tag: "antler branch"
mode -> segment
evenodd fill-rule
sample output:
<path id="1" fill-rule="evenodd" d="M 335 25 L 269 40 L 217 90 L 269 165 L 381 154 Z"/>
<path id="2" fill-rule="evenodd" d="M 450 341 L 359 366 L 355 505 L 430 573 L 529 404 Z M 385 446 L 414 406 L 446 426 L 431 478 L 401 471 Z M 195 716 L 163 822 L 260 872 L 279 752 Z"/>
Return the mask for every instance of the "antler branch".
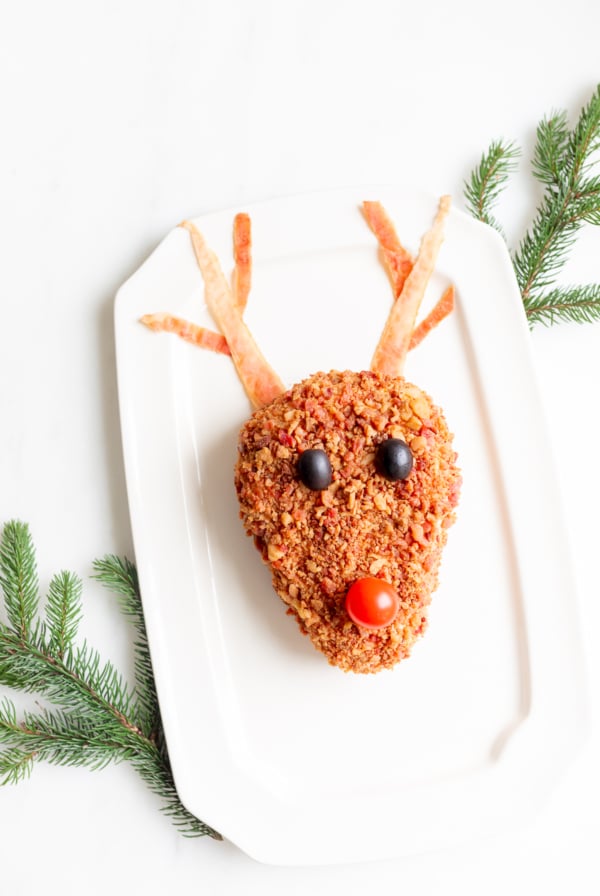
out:
<path id="1" fill-rule="evenodd" d="M 268 404 L 285 391 L 285 386 L 263 356 L 245 323 L 239 309 L 234 301 L 231 291 L 215 254 L 208 247 L 202 235 L 190 221 L 184 221 L 180 226 L 187 230 L 190 234 L 195 255 L 205 283 L 205 299 L 209 310 L 226 340 L 239 376 L 253 406 L 260 407 Z"/>
<path id="2" fill-rule="evenodd" d="M 449 211 L 451 202 L 450 196 L 443 196 L 440 200 L 437 214 L 431 228 L 423 237 L 418 255 L 404 283 L 401 294 L 393 305 L 378 345 L 375 351 L 371 365 L 373 371 L 392 376 L 401 375 L 410 345 L 417 314 L 434 267 L 443 239 L 444 223 Z M 386 251 L 393 253 L 393 246 L 389 246 Z M 387 248 L 383 244 L 384 254 Z"/>

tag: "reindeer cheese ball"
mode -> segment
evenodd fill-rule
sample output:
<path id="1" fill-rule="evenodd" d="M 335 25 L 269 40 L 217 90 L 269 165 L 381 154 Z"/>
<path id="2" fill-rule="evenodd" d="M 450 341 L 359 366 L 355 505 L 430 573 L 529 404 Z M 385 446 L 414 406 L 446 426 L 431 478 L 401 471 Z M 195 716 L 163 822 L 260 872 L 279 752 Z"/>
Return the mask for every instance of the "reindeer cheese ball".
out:
<path id="1" fill-rule="evenodd" d="M 146 316 L 142 321 L 156 329 L 169 329 L 196 343 L 230 354 L 256 410 L 239 434 L 235 482 L 243 524 L 271 571 L 274 589 L 317 649 L 333 664 L 348 672 L 369 673 L 392 667 L 409 654 L 413 643 L 426 629 L 428 604 L 438 583 L 438 570 L 449 527 L 454 520 L 461 482 L 451 436 L 442 413 L 427 394 L 400 375 L 406 354 L 453 306 L 453 289 L 448 289 L 430 316 L 415 330 L 415 317 L 442 239 L 442 225 L 450 204 L 444 196 L 432 229 L 424 236 L 418 257 L 414 261 L 401 244 L 379 203 L 364 203 L 365 216 L 377 236 L 396 298 L 369 371 L 320 372 L 287 390 L 267 364 L 243 323 L 242 314 L 250 286 L 250 231 L 247 216 L 237 216 L 234 229 L 235 272 L 231 291 L 216 260 L 193 225 L 187 224 L 205 283 L 208 306 L 222 331 L 220 336 L 164 314 Z"/>
<path id="2" fill-rule="evenodd" d="M 440 560 L 457 497 L 458 476 L 451 438 L 441 412 L 421 390 L 402 379 L 371 372 L 334 372 L 315 374 L 256 412 L 241 430 L 235 479 L 244 525 L 271 568 L 274 588 L 296 617 L 301 629 L 334 665 L 356 672 L 375 672 L 407 657 L 415 640 L 425 629 L 427 604 L 436 585 Z M 389 584 L 399 599 L 391 602 L 394 617 L 384 626 L 373 628 L 368 612 L 354 621 L 346 608 L 349 588 L 374 579 Z M 321 490 L 306 485 L 298 468 L 305 451 L 322 450 L 331 467 L 331 483 Z M 405 479 L 388 479 L 382 460 L 388 442 L 400 440 L 413 464 Z"/>

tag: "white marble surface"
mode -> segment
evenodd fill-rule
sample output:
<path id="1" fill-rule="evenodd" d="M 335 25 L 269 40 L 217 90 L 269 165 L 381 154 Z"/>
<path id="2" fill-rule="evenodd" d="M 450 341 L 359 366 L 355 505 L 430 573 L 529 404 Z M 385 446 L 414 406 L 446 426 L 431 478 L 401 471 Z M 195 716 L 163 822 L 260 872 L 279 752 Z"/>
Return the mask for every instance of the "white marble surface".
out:
<path id="1" fill-rule="evenodd" d="M 132 551 L 120 448 L 112 323 L 113 293 L 175 223 L 185 216 L 285 193 L 368 182 L 415 183 L 436 193 L 451 191 L 460 203 L 462 180 L 492 137 L 505 135 L 531 150 L 535 122 L 557 105 L 576 113 L 598 82 L 597 45 L 600 11 L 593 0 L 538 4 L 508 0 L 489 13 L 473 0 L 417 5 L 390 2 L 184 0 L 85 4 L 35 1 L 2 9 L 0 33 L 1 136 L 0 155 L 2 323 L 0 327 L 0 503 L 3 521 L 17 516 L 30 522 L 38 548 L 42 583 L 60 566 L 88 575 L 92 559 L 102 553 Z M 165 892 L 357 894 L 385 887 L 414 894 L 598 893 L 600 739 L 594 714 L 592 735 L 535 820 L 496 839 L 437 854 L 388 863 L 300 870 L 262 867 L 228 844 L 183 840 L 158 813 L 156 801 L 126 765 L 97 773 L 39 766 L 29 782 L 0 791 L 1 879 L 8 893 L 35 893 L 43 869 L 45 893 Z M 592 708 L 598 703 L 600 607 L 596 572 L 598 480 L 595 451 L 600 437 L 596 391 L 600 376 L 600 326 L 564 326 L 533 331 L 532 339 L 550 431 L 557 457 L 580 594 L 579 604 L 585 632 Z M 129 634 L 108 598 L 91 583 L 87 589 L 85 634 L 125 669 L 131 666 Z M 500 208 L 511 240 L 518 240 L 538 194 L 524 162 Z M 581 238 L 564 278 L 599 281 L 600 230 L 589 228 Z"/>

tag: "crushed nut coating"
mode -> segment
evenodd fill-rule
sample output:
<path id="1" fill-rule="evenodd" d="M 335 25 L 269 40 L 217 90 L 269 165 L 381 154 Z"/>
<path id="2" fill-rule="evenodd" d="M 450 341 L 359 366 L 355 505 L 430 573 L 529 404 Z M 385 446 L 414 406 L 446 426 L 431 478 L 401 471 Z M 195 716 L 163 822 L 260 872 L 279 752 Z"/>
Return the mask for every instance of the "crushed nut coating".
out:
<path id="1" fill-rule="evenodd" d="M 371 673 L 392 667 L 409 654 L 414 642 L 426 630 L 428 605 L 438 582 L 438 569 L 449 526 L 454 522 L 461 481 L 451 436 L 442 413 L 424 392 L 401 377 L 394 378 L 371 372 L 334 372 L 314 374 L 253 414 L 240 431 L 235 481 L 243 524 L 271 569 L 274 588 L 316 648 L 333 664 L 348 672 Z M 376 631 L 361 628 L 349 619 L 344 606 L 347 589 L 358 577 L 377 576 L 393 585 L 401 598 L 400 612 L 392 624 Z M 413 470 L 404 481 L 388 481 L 375 470 L 375 455 L 378 444 L 388 437 L 401 438 L 410 445 L 414 458 Z M 315 447 L 326 451 L 334 472 L 331 485 L 322 491 L 312 491 L 301 483 L 295 468 L 302 450 Z"/>

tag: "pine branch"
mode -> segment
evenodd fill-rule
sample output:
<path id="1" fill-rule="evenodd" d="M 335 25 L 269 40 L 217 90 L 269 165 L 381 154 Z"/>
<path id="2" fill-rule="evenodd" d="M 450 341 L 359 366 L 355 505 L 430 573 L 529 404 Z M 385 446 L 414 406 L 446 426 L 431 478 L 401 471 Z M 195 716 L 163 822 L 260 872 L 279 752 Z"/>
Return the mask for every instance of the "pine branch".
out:
<path id="1" fill-rule="evenodd" d="M 600 176 L 588 175 L 600 146 L 600 84 L 582 111 L 575 126 L 570 132 L 565 111 L 555 112 L 538 124 L 532 163 L 533 174 L 545 187 L 543 196 L 530 226 L 517 249 L 511 255 L 526 314 L 531 325 L 538 322 L 550 325 L 560 320 L 582 322 L 600 320 L 600 289 L 595 285 L 556 288 L 555 284 L 584 223 L 600 225 Z M 503 156 L 503 147 L 514 151 L 513 144 L 495 140 L 465 186 L 465 201 L 472 214 L 502 232 L 497 222 L 490 217 L 490 211 L 511 170 Z M 493 179 L 496 170 L 500 170 L 499 184 Z"/>
<path id="2" fill-rule="evenodd" d="M 592 322 L 600 320 L 600 284 L 565 288 L 556 288 L 529 302 L 527 310 L 528 319 L 533 323 L 541 323 L 548 326 L 560 321 L 566 321 L 578 323 Z"/>
<path id="3" fill-rule="evenodd" d="M 129 561 L 109 556 L 95 563 L 96 577 L 118 594 L 122 610 L 131 618 L 136 630 L 136 689 L 131 690 L 111 663 L 101 661 L 99 654 L 85 643 L 78 648 L 74 642 L 81 615 L 81 581 L 71 573 L 60 573 L 50 582 L 45 623 L 36 618 L 38 595 L 35 553 L 27 525 L 14 521 L 5 525 L 0 543 L 0 571 L 9 625 L 0 622 L 0 684 L 47 698 L 54 706 L 37 713 L 25 713 L 19 722 L 14 704 L 5 698 L 0 707 L 0 784 L 19 782 L 30 775 L 35 762 L 43 760 L 54 764 L 102 769 L 111 762 L 129 761 L 163 803 L 162 809 L 184 835 L 220 837 L 218 833 L 187 811 L 178 798 L 165 744 L 152 672 L 135 567 Z"/>
<path id="4" fill-rule="evenodd" d="M 569 207 L 572 196 L 569 188 L 568 194 L 563 197 L 551 194 L 544 197 L 529 231 L 525 235 L 518 249 L 513 256 L 513 263 L 526 311 L 530 300 L 554 283 L 557 275 L 564 266 L 582 221 L 575 209 Z"/>
<path id="5" fill-rule="evenodd" d="M 157 745 L 153 745 L 137 752 L 132 764 L 153 793 L 161 799 L 163 812 L 184 836 L 193 837 L 209 835 L 214 839 L 222 839 L 220 834 L 190 813 L 181 802 L 177 793 L 168 757 Z"/>
<path id="6" fill-rule="evenodd" d="M 135 655 L 136 690 L 138 695 L 138 709 L 145 721 L 143 727 L 153 745 L 134 757 L 133 764 L 150 788 L 163 802 L 163 811 L 184 836 L 208 835 L 219 838 L 215 831 L 190 813 L 180 802 L 174 783 L 163 733 L 146 631 L 136 568 L 127 558 L 122 559 L 113 555 L 108 555 L 94 562 L 95 578 L 117 596 L 121 609 L 131 620 L 138 634 L 134 645 Z"/>
<path id="7" fill-rule="evenodd" d="M 65 712 L 43 710 L 42 714 L 25 713 L 23 721 L 18 722 L 15 706 L 5 699 L 0 706 L 0 743 L 10 747 L 0 753 L 0 775 L 4 775 L 3 783 L 15 783 L 30 775 L 35 760 L 63 766 L 87 767 L 92 770 L 100 770 L 114 762 L 130 761 L 152 791 L 163 801 L 162 810 L 185 837 L 208 835 L 219 838 L 214 830 L 191 814 L 181 803 L 177 794 L 168 760 L 157 744 L 142 742 L 127 731 L 120 737 L 111 736 L 111 732 L 87 719 Z"/>
<path id="8" fill-rule="evenodd" d="M 569 137 L 566 156 L 567 162 L 575 180 L 579 179 L 591 165 L 594 153 L 600 149 L 600 84 L 599 84 L 587 105 L 583 107 L 576 125 Z"/>
<path id="9" fill-rule="evenodd" d="M 32 771 L 37 755 L 35 750 L 25 751 L 19 744 L 8 749 L 0 751 L 0 786 L 7 784 L 15 784 L 29 777 Z M 13 703 L 5 697 L 0 703 L 0 744 L 8 744 L 11 740 L 10 732 L 18 726 L 16 710 Z"/>
<path id="10" fill-rule="evenodd" d="M 492 142 L 487 152 L 482 157 L 478 166 L 471 174 L 469 181 L 465 183 L 465 197 L 468 209 L 479 220 L 493 227 L 504 236 L 501 226 L 491 213 L 501 193 L 506 186 L 510 175 L 515 169 L 520 152 L 519 148 L 512 142 L 497 140 Z"/>
<path id="11" fill-rule="evenodd" d="M 565 174 L 563 166 L 563 160 L 566 153 L 569 137 L 566 112 L 554 112 L 549 118 L 545 118 L 539 123 L 536 134 L 536 143 L 533 156 L 532 165 L 533 174 L 542 184 L 559 189 L 564 188 Z"/>
<path id="12" fill-rule="evenodd" d="M 62 571 L 51 579 L 46 606 L 46 617 L 49 636 L 49 649 L 62 660 L 68 648 L 72 647 L 82 615 L 81 601 L 82 583 L 78 577 L 66 571 Z"/>
<path id="13" fill-rule="evenodd" d="M 27 693 L 39 694 L 52 702 L 75 712 L 113 718 L 115 723 L 134 731 L 140 730 L 135 719 L 129 717 L 128 712 L 134 701 L 134 697 L 123 682 L 121 677 L 109 662 L 101 665 L 99 655 L 85 644 L 73 653 L 70 649 L 62 660 L 33 641 L 25 641 L 11 629 L 1 626 L 0 631 L 0 684 Z"/>
<path id="14" fill-rule="evenodd" d="M 127 759 L 131 761 L 136 755 L 135 746 L 126 738 L 110 737 L 109 732 L 89 719 L 78 715 L 44 709 L 41 714 L 25 713 L 22 721 L 18 723 L 14 705 L 5 699 L 0 708 L 0 742 L 26 756 L 64 766 L 85 766 L 93 770 L 103 769 L 112 762 L 119 762 Z"/>
<path id="15" fill-rule="evenodd" d="M 140 726 L 146 735 L 150 736 L 160 724 L 159 710 L 148 642 L 144 620 L 137 571 L 132 563 L 126 558 L 122 559 L 110 554 L 103 558 L 95 561 L 93 565 L 95 572 L 94 577 L 117 596 L 122 612 L 130 618 L 136 630 L 137 635 L 134 645 L 134 663 L 137 699 L 136 713 Z"/>
<path id="16" fill-rule="evenodd" d="M 526 310 L 531 301 L 539 300 L 540 294 L 554 283 L 557 274 L 562 270 L 578 232 L 585 221 L 593 221 L 600 216 L 600 192 L 597 178 L 588 181 L 583 177 L 592 162 L 590 157 L 600 144 L 600 85 L 587 105 L 581 111 L 577 125 L 571 133 L 567 130 L 566 113 L 556 113 L 538 126 L 536 146 L 534 152 L 534 173 L 548 187 L 530 228 L 513 258 L 516 273 Z"/>
<path id="17" fill-rule="evenodd" d="M 3 592 L 6 611 L 9 623 L 22 639 L 26 639 L 36 614 L 39 600 L 38 580 L 34 549 L 28 528 L 18 521 L 12 521 L 5 526 L 0 544 L 0 586 Z"/>
<path id="18" fill-rule="evenodd" d="M 9 784 L 16 784 L 30 777 L 37 757 L 35 752 L 28 753 L 16 748 L 0 751 L 0 787 Z"/>

